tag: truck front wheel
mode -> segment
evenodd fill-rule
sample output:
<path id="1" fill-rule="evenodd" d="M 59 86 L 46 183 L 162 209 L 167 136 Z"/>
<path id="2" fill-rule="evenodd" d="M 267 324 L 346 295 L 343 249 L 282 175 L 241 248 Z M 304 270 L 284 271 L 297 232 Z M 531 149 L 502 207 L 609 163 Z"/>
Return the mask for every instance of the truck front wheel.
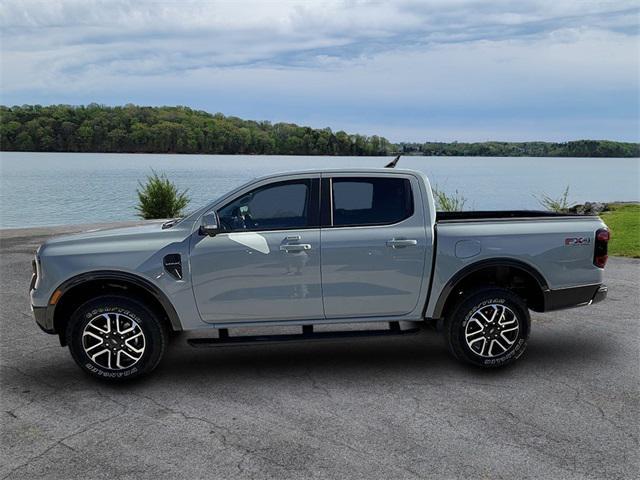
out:
<path id="1" fill-rule="evenodd" d="M 445 335 L 449 349 L 456 358 L 478 366 L 489 368 L 499 367 L 512 363 L 524 353 L 530 329 L 530 317 L 528 309 L 524 301 L 510 290 L 499 288 L 485 288 L 471 292 L 460 300 L 445 323 Z"/>
<path id="2" fill-rule="evenodd" d="M 160 361 L 167 344 L 167 331 L 152 311 L 134 298 L 112 295 L 105 295 L 90 300 L 78 307 L 71 317 L 66 330 L 66 340 L 73 358 L 80 367 L 94 377 L 110 381 L 116 381 L 138 377 L 153 370 Z"/>

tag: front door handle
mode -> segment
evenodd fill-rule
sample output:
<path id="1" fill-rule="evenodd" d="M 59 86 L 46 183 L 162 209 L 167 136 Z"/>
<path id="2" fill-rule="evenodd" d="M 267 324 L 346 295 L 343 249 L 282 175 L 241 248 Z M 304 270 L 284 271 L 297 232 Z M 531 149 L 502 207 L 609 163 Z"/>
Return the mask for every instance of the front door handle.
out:
<path id="1" fill-rule="evenodd" d="M 285 244 L 280 246 L 280 250 L 288 253 L 291 252 L 297 252 L 309 250 L 311 249 L 311 245 L 309 244 Z"/>
<path id="2" fill-rule="evenodd" d="M 386 246 L 393 248 L 402 248 L 410 246 L 416 246 L 418 242 L 414 239 L 395 239 L 395 238 L 386 242 Z"/>

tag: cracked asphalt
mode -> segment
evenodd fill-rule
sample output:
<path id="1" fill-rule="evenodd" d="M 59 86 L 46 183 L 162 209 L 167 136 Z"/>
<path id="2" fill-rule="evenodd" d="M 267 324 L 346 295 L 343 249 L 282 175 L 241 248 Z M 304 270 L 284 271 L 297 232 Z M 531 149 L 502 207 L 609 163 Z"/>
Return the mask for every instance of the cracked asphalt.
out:
<path id="1" fill-rule="evenodd" d="M 252 478 L 400 479 L 423 478 L 533 478 L 636 479 L 640 471 L 639 425 L 640 371 L 640 260 L 611 258 L 605 274 L 610 298 L 594 306 L 534 316 L 529 349 L 516 365 L 499 371 L 482 371 L 455 362 L 448 354 L 441 336 L 431 330 L 411 337 L 214 349 L 193 349 L 185 344 L 185 334 L 174 342 L 156 372 L 141 381 L 112 387 L 91 379 L 78 368 L 56 338 L 40 331 L 32 318 L 27 294 L 33 250 L 48 236 L 63 229 L 44 229 L 0 231 L 1 275 L 0 321 L 1 423 L 0 479 L 49 478 L 73 479 Z"/>

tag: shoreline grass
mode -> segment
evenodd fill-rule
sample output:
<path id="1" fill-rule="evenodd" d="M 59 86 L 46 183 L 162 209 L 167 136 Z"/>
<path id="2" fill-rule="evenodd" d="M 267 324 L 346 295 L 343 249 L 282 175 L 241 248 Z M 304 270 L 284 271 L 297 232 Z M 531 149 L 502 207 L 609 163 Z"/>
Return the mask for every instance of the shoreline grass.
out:
<path id="1" fill-rule="evenodd" d="M 609 204 L 609 211 L 603 212 L 600 215 L 611 231 L 611 240 L 609 244 L 609 255 L 622 256 L 636 258 L 640 258 L 640 204 L 615 204 Z"/>

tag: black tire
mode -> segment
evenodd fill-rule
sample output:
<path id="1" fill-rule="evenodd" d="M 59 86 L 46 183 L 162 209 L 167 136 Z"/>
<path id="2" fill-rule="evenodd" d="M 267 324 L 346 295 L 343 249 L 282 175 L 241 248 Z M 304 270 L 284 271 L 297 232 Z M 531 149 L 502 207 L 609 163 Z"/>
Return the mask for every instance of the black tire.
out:
<path id="1" fill-rule="evenodd" d="M 508 365 L 518 359 L 525 351 L 530 330 L 530 316 L 525 301 L 510 290 L 499 288 L 484 288 L 471 291 L 460 299 L 445 322 L 445 336 L 450 352 L 459 360 L 486 368 L 494 368 Z M 491 322 L 485 321 L 495 314 Z M 517 330 L 512 330 L 517 323 Z"/>
<path id="2" fill-rule="evenodd" d="M 66 340 L 73 358 L 84 371 L 97 378 L 110 381 L 119 381 L 136 378 L 149 373 L 159 364 L 168 343 L 168 334 L 165 327 L 153 312 L 138 300 L 122 296 L 106 295 L 91 299 L 75 310 L 71 317 L 66 330 Z M 129 332 L 120 335 L 119 331 L 125 332 L 128 328 L 134 328 Z M 107 350 L 98 356 L 93 353 Z M 118 321 L 118 329 L 113 328 Z M 111 333 L 103 333 L 107 329 Z M 90 355 L 97 357 L 92 359 Z"/>

